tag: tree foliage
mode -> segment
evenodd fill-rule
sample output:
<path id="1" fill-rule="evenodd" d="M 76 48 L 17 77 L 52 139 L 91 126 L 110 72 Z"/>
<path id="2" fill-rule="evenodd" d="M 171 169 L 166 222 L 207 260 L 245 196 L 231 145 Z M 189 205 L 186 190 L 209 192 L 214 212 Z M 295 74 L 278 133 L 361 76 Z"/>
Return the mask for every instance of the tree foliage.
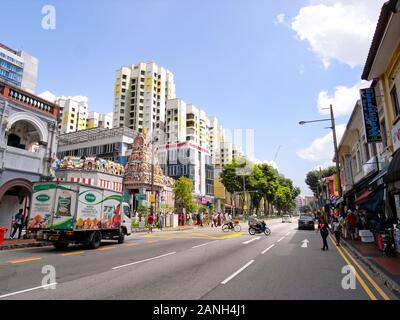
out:
<path id="1" fill-rule="evenodd" d="M 245 185 L 246 191 L 250 195 L 251 205 L 250 211 L 258 213 L 262 199 L 264 201 L 264 208 L 266 213 L 269 213 L 269 209 L 272 204 L 280 211 L 290 211 L 294 209 L 295 205 L 295 199 L 300 193 L 300 188 L 294 186 L 292 180 L 284 177 L 274 168 L 266 163 L 260 164 L 253 164 L 248 161 L 235 161 L 225 166 L 221 174 L 221 180 L 228 192 L 232 193 L 243 191 L 243 176 L 239 175 L 237 170 L 246 166 L 251 168 L 251 172 L 245 179 Z"/>
<path id="2" fill-rule="evenodd" d="M 185 208 L 188 212 L 194 211 L 196 206 L 194 200 L 192 192 L 193 187 L 193 183 L 192 180 L 182 176 L 176 181 L 175 182 L 173 190 L 174 191 L 175 199 L 175 204 L 179 211 L 183 209 L 181 208 Z"/>
<path id="3" fill-rule="evenodd" d="M 331 176 L 336 173 L 336 167 L 332 166 L 322 170 L 314 170 L 310 171 L 307 173 L 305 182 L 309 187 L 316 197 L 318 196 L 318 187 L 317 187 L 319 179 Z"/>

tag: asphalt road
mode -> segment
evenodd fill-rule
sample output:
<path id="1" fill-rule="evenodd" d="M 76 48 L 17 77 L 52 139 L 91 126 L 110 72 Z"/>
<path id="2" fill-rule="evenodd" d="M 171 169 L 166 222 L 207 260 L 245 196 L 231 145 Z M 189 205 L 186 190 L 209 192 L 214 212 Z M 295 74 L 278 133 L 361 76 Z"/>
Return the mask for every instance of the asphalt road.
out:
<path id="1" fill-rule="evenodd" d="M 98 250 L 88 250 L 83 247 L 76 246 L 60 252 L 51 247 L 31 248 L 0 252 L 0 299 L 182 299 L 230 300 L 253 299 L 339 299 L 344 300 L 397 299 L 392 293 L 358 261 L 351 257 L 349 252 L 343 248 L 339 249 L 329 240 L 329 251 L 321 251 L 321 237 L 314 231 L 297 230 L 297 224 L 295 218 L 292 223 L 281 223 L 279 219 L 268 223 L 273 233 L 269 236 L 261 235 L 249 236 L 246 226 L 241 233 L 224 233 L 219 229 L 208 228 L 173 232 L 166 231 L 149 234 L 136 234 L 123 244 L 119 245 L 114 242 L 105 243 Z M 342 268 L 351 263 L 356 271 L 355 288 L 343 289 L 342 282 L 347 273 L 342 273 Z M 44 266 L 54 267 L 57 279 L 42 281 L 46 274 L 42 273 Z M 54 288 L 45 286 L 55 282 Z"/>

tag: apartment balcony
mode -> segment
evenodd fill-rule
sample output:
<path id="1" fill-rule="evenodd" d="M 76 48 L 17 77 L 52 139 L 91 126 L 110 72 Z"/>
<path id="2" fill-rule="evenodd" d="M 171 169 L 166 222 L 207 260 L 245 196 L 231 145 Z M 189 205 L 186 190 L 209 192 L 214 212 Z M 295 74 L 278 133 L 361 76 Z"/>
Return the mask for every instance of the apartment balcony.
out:
<path id="1" fill-rule="evenodd" d="M 3 166 L 4 169 L 8 169 L 26 172 L 40 174 L 44 173 L 42 168 L 44 156 L 40 150 L 40 149 L 36 152 L 26 150 L 10 146 L 6 146 L 4 151 Z"/>

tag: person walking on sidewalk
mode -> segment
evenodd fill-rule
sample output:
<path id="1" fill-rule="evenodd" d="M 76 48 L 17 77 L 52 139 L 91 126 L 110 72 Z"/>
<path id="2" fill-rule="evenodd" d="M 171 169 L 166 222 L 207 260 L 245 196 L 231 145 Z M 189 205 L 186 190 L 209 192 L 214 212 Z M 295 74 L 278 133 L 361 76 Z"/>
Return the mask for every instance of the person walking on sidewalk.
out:
<path id="1" fill-rule="evenodd" d="M 164 214 L 162 211 L 159 216 L 158 222 L 158 226 L 161 232 L 163 230 L 164 220 Z"/>
<path id="2" fill-rule="evenodd" d="M 348 210 L 348 214 L 346 218 L 346 224 L 348 231 L 348 232 L 350 235 L 351 240 L 354 241 L 355 239 L 356 220 L 356 216 L 354 214 L 352 210 Z"/>
<path id="3" fill-rule="evenodd" d="M 335 217 L 332 225 L 334 234 L 336 239 L 336 245 L 339 246 L 340 246 L 341 229 L 341 225 L 337 217 Z"/>
<path id="4" fill-rule="evenodd" d="M 154 218 L 153 214 L 151 213 L 148 218 L 148 220 L 149 228 L 148 233 L 152 233 L 153 230 Z"/>
<path id="5" fill-rule="evenodd" d="M 13 223 L 13 231 L 10 237 L 10 239 L 14 239 L 15 234 L 18 230 L 18 239 L 20 239 L 23 225 L 23 209 L 19 209 L 19 212 L 15 215 Z"/>
<path id="6" fill-rule="evenodd" d="M 329 249 L 328 247 L 327 238 L 329 234 L 329 226 L 327 220 L 324 218 L 318 226 L 317 232 L 319 231 L 321 235 L 323 242 L 323 247 L 320 249 L 324 251 Z"/>

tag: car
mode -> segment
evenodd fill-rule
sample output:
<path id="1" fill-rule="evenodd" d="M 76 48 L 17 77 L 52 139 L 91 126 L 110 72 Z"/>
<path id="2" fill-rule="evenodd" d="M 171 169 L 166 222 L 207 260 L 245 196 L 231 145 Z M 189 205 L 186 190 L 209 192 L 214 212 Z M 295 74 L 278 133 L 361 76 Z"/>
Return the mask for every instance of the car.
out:
<path id="1" fill-rule="evenodd" d="M 291 217 L 290 215 L 283 215 L 282 218 L 282 223 L 286 223 L 286 222 L 290 223 L 292 222 Z"/>
<path id="2" fill-rule="evenodd" d="M 304 229 L 308 229 L 315 230 L 315 226 L 313 217 L 309 215 L 300 215 L 299 219 L 298 220 L 298 228 L 299 230 Z"/>

